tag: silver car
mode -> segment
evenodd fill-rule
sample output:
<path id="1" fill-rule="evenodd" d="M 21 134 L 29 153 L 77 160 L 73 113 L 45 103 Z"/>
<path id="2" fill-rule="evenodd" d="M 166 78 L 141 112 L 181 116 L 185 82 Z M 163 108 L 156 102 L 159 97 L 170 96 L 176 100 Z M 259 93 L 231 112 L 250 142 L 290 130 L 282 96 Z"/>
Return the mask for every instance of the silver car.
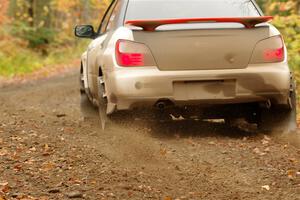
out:
<path id="1" fill-rule="evenodd" d="M 89 38 L 93 40 L 81 57 L 81 94 L 83 101 L 87 100 L 98 108 L 103 127 L 107 121 L 113 120 L 115 114 L 128 110 L 136 115 L 139 111 L 152 110 L 156 118 L 181 117 L 185 119 L 223 119 L 228 122 L 238 118 L 243 118 L 249 122 L 257 124 L 259 128 L 271 130 L 290 131 L 296 129 L 296 91 L 293 76 L 287 62 L 287 50 L 280 32 L 270 22 L 272 17 L 264 15 L 256 3 L 250 0 L 114 0 L 107 10 L 97 31 L 91 25 L 80 25 L 75 28 L 75 36 L 83 38 Z"/>

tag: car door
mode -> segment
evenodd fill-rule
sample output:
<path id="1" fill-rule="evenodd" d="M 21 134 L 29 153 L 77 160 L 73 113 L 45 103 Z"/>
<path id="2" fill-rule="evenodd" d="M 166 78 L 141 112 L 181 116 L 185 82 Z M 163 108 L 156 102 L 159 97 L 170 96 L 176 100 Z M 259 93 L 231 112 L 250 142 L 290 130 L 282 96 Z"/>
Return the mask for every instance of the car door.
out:
<path id="1" fill-rule="evenodd" d="M 91 93 L 93 97 L 97 97 L 97 79 L 99 74 L 98 69 L 99 71 L 99 66 L 97 66 L 97 58 L 102 57 L 104 50 L 104 45 L 103 45 L 107 37 L 108 33 L 110 29 L 109 24 L 112 19 L 113 21 L 112 14 L 114 9 L 117 2 L 118 1 L 113 1 L 106 11 L 104 16 L 101 22 L 100 26 L 98 30 L 98 37 L 92 41 L 88 47 L 87 54 L 87 75 L 88 86 Z"/>

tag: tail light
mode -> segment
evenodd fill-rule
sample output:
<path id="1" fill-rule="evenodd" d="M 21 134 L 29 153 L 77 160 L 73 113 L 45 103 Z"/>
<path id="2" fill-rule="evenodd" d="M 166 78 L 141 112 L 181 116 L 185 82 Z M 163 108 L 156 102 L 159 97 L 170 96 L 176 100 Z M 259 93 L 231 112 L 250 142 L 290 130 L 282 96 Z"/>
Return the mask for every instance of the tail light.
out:
<path id="1" fill-rule="evenodd" d="M 149 48 L 144 44 L 126 40 L 118 40 L 116 44 L 116 60 L 119 66 L 128 67 L 150 66 L 155 66 L 156 64 L 151 52 Z"/>
<path id="2" fill-rule="evenodd" d="M 254 51 L 252 55 L 251 63 L 253 64 L 264 63 L 273 63 L 280 62 L 284 61 L 285 55 L 285 50 L 283 40 L 281 36 L 274 36 L 267 39 L 260 41 L 256 46 Z"/>

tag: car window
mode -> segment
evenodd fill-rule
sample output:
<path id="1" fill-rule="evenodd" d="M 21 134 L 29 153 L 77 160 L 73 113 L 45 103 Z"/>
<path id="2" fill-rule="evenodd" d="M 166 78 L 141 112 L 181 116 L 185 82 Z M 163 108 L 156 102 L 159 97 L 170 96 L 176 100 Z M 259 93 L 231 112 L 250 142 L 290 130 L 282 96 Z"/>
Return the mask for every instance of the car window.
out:
<path id="1" fill-rule="evenodd" d="M 241 17 L 260 16 L 260 14 L 255 6 L 251 0 L 130 0 L 129 3 L 126 15 L 126 20 L 143 19 L 157 19 L 180 18 L 184 18 L 219 17 Z"/>
<path id="2" fill-rule="evenodd" d="M 112 17 L 112 14 L 114 9 L 117 2 L 117 0 L 115 0 L 109 7 L 105 14 L 104 18 L 103 18 L 98 32 L 101 34 L 102 34 L 109 30 L 110 27 L 108 25 L 111 20 L 114 20 L 110 17 Z"/>
<path id="3" fill-rule="evenodd" d="M 106 31 L 111 30 L 111 27 L 112 29 L 115 25 L 116 20 L 114 19 L 117 17 L 117 13 L 120 9 L 121 4 L 120 1 L 118 1 L 115 6 L 115 8 L 114 8 L 112 13 L 109 19 L 108 24 L 106 30 Z"/>

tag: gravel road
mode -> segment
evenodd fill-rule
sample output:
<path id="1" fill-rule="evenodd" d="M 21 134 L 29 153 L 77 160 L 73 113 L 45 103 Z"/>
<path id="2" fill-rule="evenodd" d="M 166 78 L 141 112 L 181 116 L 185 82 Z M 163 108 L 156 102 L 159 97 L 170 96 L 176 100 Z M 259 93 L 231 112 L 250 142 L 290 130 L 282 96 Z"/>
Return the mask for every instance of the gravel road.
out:
<path id="1" fill-rule="evenodd" d="M 281 136 L 268 135 L 227 127 L 222 123 L 196 122 L 187 122 L 183 121 L 168 123 L 133 121 L 127 124 L 114 125 L 103 132 L 98 124 L 96 111 L 94 118 L 84 121 L 80 114 L 78 76 L 77 72 L 73 71 L 61 76 L 55 77 L 45 80 L 34 81 L 23 85 L 13 85 L 0 88 L 0 200 L 7 199 L 77 199 L 134 199 L 141 200 L 145 199 L 168 200 L 200 199 L 211 200 L 248 199 L 293 200 L 300 199 L 300 150 L 298 133 Z"/>

